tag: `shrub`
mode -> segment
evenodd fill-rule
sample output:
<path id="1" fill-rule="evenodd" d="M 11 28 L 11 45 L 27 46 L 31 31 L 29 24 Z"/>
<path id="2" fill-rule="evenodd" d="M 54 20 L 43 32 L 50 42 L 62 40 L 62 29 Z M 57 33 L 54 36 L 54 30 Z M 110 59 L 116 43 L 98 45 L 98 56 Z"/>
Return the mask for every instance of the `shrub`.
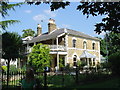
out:
<path id="1" fill-rule="evenodd" d="M 15 65 L 10 65 L 10 72 L 17 73 L 18 70 Z"/>
<path id="2" fill-rule="evenodd" d="M 119 52 L 114 53 L 109 56 L 109 62 L 111 63 L 111 67 L 113 74 L 115 74 L 119 76 L 120 76 L 120 51 L 117 51 Z"/>
<path id="3" fill-rule="evenodd" d="M 3 72 L 7 72 L 7 66 L 2 66 L 2 68 Z"/>

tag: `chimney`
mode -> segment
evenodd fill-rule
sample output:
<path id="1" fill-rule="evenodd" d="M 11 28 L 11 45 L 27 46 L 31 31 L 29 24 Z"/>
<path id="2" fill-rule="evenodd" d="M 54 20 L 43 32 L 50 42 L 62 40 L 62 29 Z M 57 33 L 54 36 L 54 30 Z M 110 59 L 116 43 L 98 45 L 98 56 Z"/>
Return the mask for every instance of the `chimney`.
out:
<path id="1" fill-rule="evenodd" d="M 48 27 L 48 33 L 49 33 L 56 29 L 56 27 L 55 20 L 50 18 L 49 20 Z"/>
<path id="2" fill-rule="evenodd" d="M 37 29 L 37 36 L 42 34 L 42 28 L 40 24 L 38 24 Z"/>

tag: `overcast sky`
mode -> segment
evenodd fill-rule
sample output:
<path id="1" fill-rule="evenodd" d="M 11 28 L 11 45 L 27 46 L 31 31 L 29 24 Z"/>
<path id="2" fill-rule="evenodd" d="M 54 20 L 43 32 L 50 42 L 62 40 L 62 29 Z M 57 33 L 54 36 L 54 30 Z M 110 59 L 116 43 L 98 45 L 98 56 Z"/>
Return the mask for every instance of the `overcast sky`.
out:
<path id="1" fill-rule="evenodd" d="M 79 4 L 79 2 L 71 2 L 70 6 L 67 6 L 66 9 L 59 9 L 53 12 L 50 11 L 50 7 L 49 4 L 43 4 L 36 6 L 38 5 L 29 5 L 25 4 L 20 7 L 15 7 L 15 11 L 11 10 L 7 13 L 9 13 L 9 16 L 6 16 L 6 18 L 2 20 L 19 20 L 20 22 L 13 25 L 9 26 L 10 27 L 6 29 L 9 31 L 11 31 L 18 32 L 21 36 L 22 34 L 22 30 L 27 29 L 33 29 L 36 33 L 37 29 L 37 25 L 38 23 L 42 25 L 42 32 L 44 33 L 48 31 L 48 22 L 49 18 L 50 18 L 54 19 L 58 28 L 67 28 L 82 32 L 84 32 L 84 33 L 95 37 L 97 36 L 101 37 L 104 33 L 100 34 L 102 35 L 97 35 L 94 30 L 95 28 L 95 24 L 102 21 L 102 17 L 104 16 L 100 16 L 94 17 L 90 16 L 89 18 L 86 18 L 86 15 L 83 15 L 81 11 L 77 11 L 76 9 Z M 43 22 L 40 21 L 43 20 Z"/>

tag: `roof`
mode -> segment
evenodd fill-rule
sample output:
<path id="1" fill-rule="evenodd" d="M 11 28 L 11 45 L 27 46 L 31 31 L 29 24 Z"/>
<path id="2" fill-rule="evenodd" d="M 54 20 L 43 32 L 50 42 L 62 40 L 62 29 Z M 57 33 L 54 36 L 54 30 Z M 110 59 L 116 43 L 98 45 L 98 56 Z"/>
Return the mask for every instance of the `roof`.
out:
<path id="1" fill-rule="evenodd" d="M 33 39 L 28 41 L 27 43 L 31 43 L 43 41 L 53 39 L 57 37 L 57 36 L 61 34 L 66 33 L 69 35 L 79 36 L 80 37 L 87 38 L 95 40 L 99 40 L 99 39 L 88 35 L 81 32 L 69 29 L 62 28 L 60 29 L 55 30 L 50 33 L 48 33 L 48 32 L 33 38 Z"/>
<path id="2" fill-rule="evenodd" d="M 86 52 L 88 51 L 83 51 L 83 52 L 80 57 L 81 58 L 95 58 L 97 56 L 91 55 L 93 54 Z"/>

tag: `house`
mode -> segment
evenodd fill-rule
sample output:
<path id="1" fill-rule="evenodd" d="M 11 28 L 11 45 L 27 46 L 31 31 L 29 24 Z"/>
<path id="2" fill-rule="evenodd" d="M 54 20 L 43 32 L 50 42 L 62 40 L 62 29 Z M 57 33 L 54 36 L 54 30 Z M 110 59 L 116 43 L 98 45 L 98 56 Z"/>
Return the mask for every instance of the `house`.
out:
<path id="1" fill-rule="evenodd" d="M 76 67 L 77 61 L 79 61 L 83 62 L 88 66 L 96 66 L 99 62 L 100 64 L 100 41 L 99 39 L 85 34 L 78 31 L 73 30 L 65 28 L 62 28 L 58 29 L 55 23 L 55 20 L 51 19 L 49 19 L 48 28 L 48 32 L 44 33 L 42 33 L 42 28 L 40 24 L 38 24 L 37 30 L 37 34 L 38 36 L 33 38 L 25 43 L 26 49 L 26 54 L 29 54 L 31 51 L 32 46 L 37 44 L 40 43 L 49 45 L 50 50 L 50 54 L 53 58 L 51 67 L 54 68 L 57 66 L 59 69 L 59 62 L 60 58 L 63 59 L 64 66 L 65 65 L 69 64 L 72 67 Z"/>

